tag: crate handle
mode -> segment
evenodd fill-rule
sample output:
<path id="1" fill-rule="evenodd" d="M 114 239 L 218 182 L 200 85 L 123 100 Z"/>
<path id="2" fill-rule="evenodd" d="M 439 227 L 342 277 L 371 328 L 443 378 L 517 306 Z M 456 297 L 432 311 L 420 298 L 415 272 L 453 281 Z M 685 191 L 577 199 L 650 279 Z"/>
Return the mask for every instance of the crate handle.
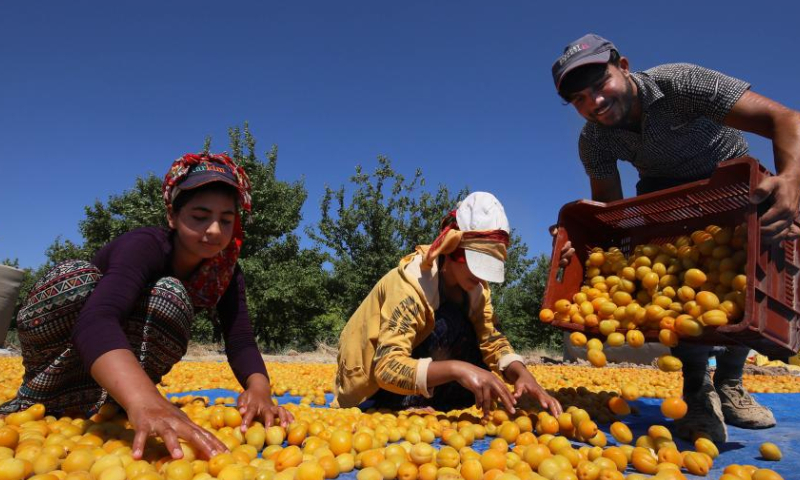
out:
<path id="1" fill-rule="evenodd" d="M 551 259 L 552 263 L 560 262 L 560 251 L 557 251 L 556 247 L 559 243 L 560 238 L 563 234 L 563 230 L 559 223 L 557 223 L 548 227 L 548 231 L 551 233 L 552 239 L 552 245 L 553 253 Z M 559 265 L 557 272 L 556 270 L 555 280 L 559 283 L 563 283 L 563 279 L 565 271 L 565 267 Z"/>

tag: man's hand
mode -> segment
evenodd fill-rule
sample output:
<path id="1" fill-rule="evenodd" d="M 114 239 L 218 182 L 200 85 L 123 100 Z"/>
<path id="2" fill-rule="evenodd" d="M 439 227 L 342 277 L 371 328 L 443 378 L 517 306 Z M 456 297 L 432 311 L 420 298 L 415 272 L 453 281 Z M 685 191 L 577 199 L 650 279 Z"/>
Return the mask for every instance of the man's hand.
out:
<path id="1" fill-rule="evenodd" d="M 791 240 L 800 237 L 800 228 L 793 222 L 797 217 L 800 206 L 800 183 L 784 175 L 766 177 L 755 189 L 750 199 L 752 204 L 759 204 L 771 200 L 772 204 L 761 218 L 761 233 L 764 240 L 769 243 L 775 243 L 785 240 Z"/>
<path id="2" fill-rule="evenodd" d="M 572 246 L 570 241 L 567 241 L 561 250 L 559 260 L 559 267 L 565 267 L 569 264 L 570 260 L 575 254 L 575 250 Z M 555 239 L 558 232 L 558 225 L 554 225 L 549 228 L 550 233 L 553 237 L 555 243 Z"/>
<path id="3" fill-rule="evenodd" d="M 788 108 L 768 98 L 747 90 L 734 105 L 726 116 L 723 123 L 728 126 L 760 135 L 772 140 L 775 166 L 777 175 L 765 178 L 757 187 L 751 197 L 751 202 L 758 205 L 771 199 L 772 204 L 762 217 L 762 237 L 767 242 L 778 242 L 782 240 L 798 238 L 800 231 L 793 223 L 797 215 L 800 202 L 800 112 Z"/>

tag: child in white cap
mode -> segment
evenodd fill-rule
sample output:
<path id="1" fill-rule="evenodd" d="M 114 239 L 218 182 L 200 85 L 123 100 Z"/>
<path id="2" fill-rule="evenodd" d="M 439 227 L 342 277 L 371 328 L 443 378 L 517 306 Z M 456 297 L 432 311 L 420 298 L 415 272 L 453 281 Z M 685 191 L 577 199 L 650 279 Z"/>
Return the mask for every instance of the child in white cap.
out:
<path id="1" fill-rule="evenodd" d="M 490 193 L 476 192 L 471 194 L 443 219 L 439 236 L 431 245 L 419 246 L 380 280 L 350 319 L 341 334 L 333 405 L 341 407 L 379 407 L 391 408 L 432 407 L 439 410 L 462 408 L 475 404 L 487 415 L 494 400 L 499 400 L 511 413 L 521 395 L 529 395 L 555 415 L 561 414 L 561 405 L 539 385 L 501 332 L 497 330 L 488 282 L 503 283 L 510 229 L 502 204 Z M 514 385 L 513 394 L 492 371 L 497 373 Z"/>

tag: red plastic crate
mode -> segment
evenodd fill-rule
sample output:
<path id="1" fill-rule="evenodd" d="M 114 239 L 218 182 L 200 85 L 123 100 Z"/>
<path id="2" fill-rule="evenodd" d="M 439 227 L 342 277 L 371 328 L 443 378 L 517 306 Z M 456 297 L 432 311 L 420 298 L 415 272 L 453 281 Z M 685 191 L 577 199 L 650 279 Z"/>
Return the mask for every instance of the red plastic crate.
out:
<path id="1" fill-rule="evenodd" d="M 707 330 L 701 337 L 680 340 L 709 344 L 743 344 L 769 356 L 784 357 L 795 354 L 800 348 L 800 310 L 798 288 L 800 281 L 800 243 L 796 240 L 770 245 L 763 244 L 760 235 L 760 215 L 756 207 L 749 202 L 750 193 L 769 172 L 753 158 L 744 157 L 720 163 L 711 178 L 632 198 L 606 203 L 582 200 L 566 204 L 560 211 L 549 276 L 543 307 L 551 308 L 556 300 L 563 298 L 570 299 L 579 291 L 584 279 L 584 265 L 592 248 L 617 246 L 627 255 L 635 245 L 646 243 L 662 244 L 710 225 L 733 226 L 746 222 L 748 231 L 746 275 L 747 279 L 746 302 L 743 319 L 737 323 Z M 568 240 L 577 251 L 567 267 L 559 268 L 558 261 L 561 249 Z M 553 322 L 554 326 L 569 331 L 583 331 L 590 335 L 598 335 L 597 329 L 588 329 L 572 323 Z"/>

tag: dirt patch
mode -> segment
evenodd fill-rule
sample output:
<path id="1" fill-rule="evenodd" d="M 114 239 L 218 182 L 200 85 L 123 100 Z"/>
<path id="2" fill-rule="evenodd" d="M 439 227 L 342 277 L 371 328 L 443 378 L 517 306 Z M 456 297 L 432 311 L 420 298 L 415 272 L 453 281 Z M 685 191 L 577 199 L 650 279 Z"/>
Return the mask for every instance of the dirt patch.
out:
<path id="1" fill-rule="evenodd" d="M 561 350 L 549 349 L 535 349 L 533 350 L 529 350 L 517 351 L 517 353 L 523 357 L 527 365 L 559 364 L 563 363 L 563 356 Z"/>
<path id="2" fill-rule="evenodd" d="M 304 352 L 300 352 L 292 349 L 279 353 L 270 354 L 262 353 L 262 357 L 265 362 L 284 363 L 319 363 L 332 364 L 336 363 L 336 359 L 337 351 L 335 347 L 320 343 L 314 351 Z M 189 347 L 186 354 L 182 359 L 184 361 L 227 361 L 223 345 L 219 344 L 208 344 L 190 343 Z"/>
<path id="3" fill-rule="evenodd" d="M 758 366 L 750 364 L 746 364 L 744 368 L 744 374 L 754 375 L 777 376 L 800 376 L 800 372 L 785 367 L 775 366 Z"/>

